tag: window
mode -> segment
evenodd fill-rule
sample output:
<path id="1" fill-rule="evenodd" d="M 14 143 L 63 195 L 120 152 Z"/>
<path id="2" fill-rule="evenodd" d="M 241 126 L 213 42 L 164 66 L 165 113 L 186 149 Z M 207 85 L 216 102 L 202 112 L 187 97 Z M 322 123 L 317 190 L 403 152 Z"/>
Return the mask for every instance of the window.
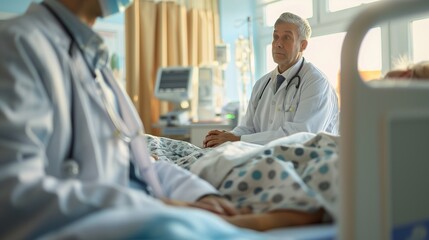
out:
<path id="1" fill-rule="evenodd" d="M 274 69 L 277 65 L 273 60 L 272 55 L 272 44 L 268 44 L 267 46 L 266 44 L 266 64 L 265 69 L 267 69 L 267 71 L 270 71 Z"/>
<path id="2" fill-rule="evenodd" d="M 429 28 L 429 18 L 428 18 L 420 20 L 414 21 L 413 21 L 411 25 L 412 27 L 412 44 L 413 62 L 416 63 L 421 61 L 425 61 L 429 60 L 429 34 L 428 36 L 427 31 Z"/>
<path id="3" fill-rule="evenodd" d="M 381 77 L 382 69 L 382 51 L 381 28 L 373 28 L 368 32 L 363 41 L 360 49 L 358 63 L 358 68 L 361 75 L 362 79 L 366 80 L 370 80 L 377 79 Z"/>
<path id="4" fill-rule="evenodd" d="M 344 31 L 339 33 L 331 34 L 312 38 L 309 40 L 309 44 L 304 53 L 305 58 L 314 64 L 325 73 L 328 78 L 337 89 L 339 92 L 338 85 L 340 70 L 340 66 L 342 45 L 346 34 Z M 381 47 L 381 28 L 374 28 L 368 32 L 364 39 L 359 53 L 358 66 L 361 77 L 365 80 L 369 80 L 379 78 L 381 75 L 382 64 Z M 328 46 L 336 46 L 334 47 L 326 47 Z"/>
<path id="5" fill-rule="evenodd" d="M 340 33 L 330 34 L 311 38 L 307 48 L 304 52 L 304 57 L 324 72 L 332 84 L 338 89 L 338 84 L 340 72 L 340 65 L 342 45 L 346 34 L 344 31 Z M 374 28 L 368 32 L 364 39 L 359 53 L 358 66 L 361 77 L 365 80 L 370 80 L 380 78 L 382 71 L 381 32 L 381 28 Z M 276 67 L 276 63 L 273 62 L 271 51 L 271 43 L 266 46 L 266 68 L 269 72 Z M 328 46 L 337 46 L 335 47 L 326 47 Z"/>
<path id="6" fill-rule="evenodd" d="M 316 37 L 311 38 L 307 48 L 304 52 L 304 57 L 318 67 L 321 71 L 325 73 L 328 78 L 333 85 L 333 86 L 337 86 L 338 79 L 339 77 L 340 61 L 342 44 L 345 36 L 344 32 L 332 34 Z M 328 46 L 336 46 L 334 47 L 326 47 Z"/>
<path id="7" fill-rule="evenodd" d="M 282 0 L 267 5 L 264 7 L 265 25 L 268 26 L 273 26 L 275 22 L 278 18 L 283 12 L 291 12 L 304 18 L 311 18 L 313 15 L 313 2 L 308 0 L 304 1 L 300 0 Z"/>
<path id="8" fill-rule="evenodd" d="M 429 27 L 429 15 L 425 13 L 402 18 L 396 18 L 382 23 L 368 32 L 360 48 L 358 67 L 362 79 L 367 80 L 380 78 L 382 74 L 402 64 L 417 63 L 421 61 L 429 60 L 429 36 L 426 31 Z M 384 1 L 389 2 L 388 0 L 301 0 L 302 4 L 313 3 L 309 21 L 313 30 L 313 36 L 309 41 L 308 47 L 304 53 L 304 57 L 322 70 L 334 85 L 338 87 L 341 51 L 345 33 L 356 15 L 360 13 L 373 4 Z M 256 28 L 258 44 L 256 51 L 259 54 L 256 59 L 256 77 L 259 78 L 276 67 L 272 59 L 271 50 L 271 41 L 272 27 L 268 27 L 263 24 L 257 24 Z M 255 11 L 260 15 L 267 14 L 267 9 L 284 9 L 284 5 L 273 5 L 277 4 L 286 4 L 290 1 L 262 0 L 256 0 L 261 7 Z"/>
<path id="9" fill-rule="evenodd" d="M 330 12 L 334 12 L 350 8 L 355 7 L 360 5 L 378 1 L 380 0 L 339 0 L 329 0 L 328 3 L 328 9 Z"/>

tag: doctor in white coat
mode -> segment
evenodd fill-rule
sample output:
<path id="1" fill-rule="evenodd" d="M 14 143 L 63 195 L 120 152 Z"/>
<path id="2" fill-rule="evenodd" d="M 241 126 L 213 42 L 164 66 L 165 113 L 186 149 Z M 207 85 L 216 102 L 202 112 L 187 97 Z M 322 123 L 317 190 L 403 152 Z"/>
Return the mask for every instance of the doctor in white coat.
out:
<path id="1" fill-rule="evenodd" d="M 228 201 L 220 197 L 215 189 L 206 182 L 174 165 L 161 161 L 154 162 L 149 158 L 144 140 L 142 125 L 130 100 L 114 80 L 110 70 L 106 67 L 108 55 L 101 39 L 91 28 L 97 17 L 110 15 L 126 8 L 133 0 L 47 0 L 39 4 L 34 2 L 25 14 L 0 24 L 0 227 L 0 239 L 32 239 L 43 236 L 56 239 L 62 236 L 96 239 L 107 238 L 121 239 L 131 237 L 159 238 L 172 233 L 169 237 L 208 236 L 215 232 L 217 237 L 226 237 L 244 233 L 208 211 L 193 209 L 182 210 L 168 205 L 202 208 L 224 216 L 233 215 L 237 212 Z M 131 160 L 136 168 L 132 173 L 146 191 L 129 188 L 130 164 Z M 191 221 L 196 215 L 198 220 Z M 176 225 L 170 223 L 171 218 Z"/>
<path id="2" fill-rule="evenodd" d="M 286 12 L 278 18 L 274 26 L 272 46 L 272 53 L 273 59 L 278 65 L 275 69 L 258 80 L 254 86 L 246 113 L 237 126 L 230 132 L 214 130 L 209 132 L 203 142 L 205 147 L 213 147 L 228 141 L 242 141 L 259 144 L 265 144 L 273 140 L 300 132 L 309 132 L 313 133 L 324 132 L 338 134 L 338 100 L 335 90 L 326 77 L 318 68 L 304 59 L 303 53 L 307 46 L 311 33 L 311 27 L 307 21 L 296 15 Z"/>

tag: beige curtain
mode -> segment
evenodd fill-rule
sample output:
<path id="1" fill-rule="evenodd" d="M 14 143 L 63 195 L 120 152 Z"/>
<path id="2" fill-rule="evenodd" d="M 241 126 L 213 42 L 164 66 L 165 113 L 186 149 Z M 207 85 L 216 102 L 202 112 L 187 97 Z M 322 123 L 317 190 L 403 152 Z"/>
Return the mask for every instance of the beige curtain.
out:
<path id="1" fill-rule="evenodd" d="M 169 111 L 168 103 L 158 101 L 153 95 L 157 68 L 168 66 L 196 66 L 213 63 L 214 59 L 215 45 L 220 43 L 218 0 L 188 0 L 166 1 L 144 0 L 135 0 L 132 6 L 128 8 L 125 15 L 126 53 L 126 89 L 137 109 L 145 127 L 145 131 L 150 134 L 159 135 L 159 129 L 152 126 L 158 122 L 159 115 Z"/>

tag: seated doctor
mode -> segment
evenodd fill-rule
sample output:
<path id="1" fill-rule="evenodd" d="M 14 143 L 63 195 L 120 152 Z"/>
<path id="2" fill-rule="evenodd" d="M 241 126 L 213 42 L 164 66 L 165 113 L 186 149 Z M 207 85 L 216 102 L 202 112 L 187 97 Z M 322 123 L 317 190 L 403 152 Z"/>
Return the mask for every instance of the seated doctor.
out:
<path id="1" fill-rule="evenodd" d="M 142 124 L 130 100 L 113 78 L 111 70 L 107 68 L 108 54 L 101 38 L 90 28 L 98 17 L 104 17 L 126 8 L 133 0 L 46 0 L 40 3 L 32 3 L 26 14 L 0 23 L 0 156 L 0 239 L 33 239 L 55 233 L 53 238 L 58 239 L 62 231 L 97 240 L 103 236 L 119 239 L 128 238 L 130 233 L 135 237 L 159 237 L 168 232 L 168 226 L 179 237 L 188 233 L 192 236 L 205 236 L 210 239 L 210 231 L 215 231 L 217 237 L 227 238 L 235 234 L 245 235 L 245 231 L 234 227 L 212 212 L 224 217 L 238 214 L 229 201 L 221 197 L 211 185 L 187 171 L 163 161 L 154 162 L 147 153 Z M 140 182 L 142 190 L 130 188 L 129 174 Z M 194 207 L 185 211 L 171 206 Z M 176 219 L 176 225 L 169 225 L 168 219 Z M 137 170 L 130 173 L 130 161 Z M 149 225 L 157 218 L 162 224 Z M 200 221 L 190 222 L 196 215 Z"/>
<path id="2" fill-rule="evenodd" d="M 228 141 L 242 141 L 259 144 L 265 144 L 275 139 L 301 132 L 319 133 L 323 131 L 334 134 L 338 134 L 338 124 L 339 110 L 336 92 L 324 74 L 316 67 L 303 57 L 303 53 L 308 44 L 308 40 L 311 34 L 311 27 L 307 21 L 296 15 L 287 12 L 280 15 L 274 26 L 272 46 L 273 61 L 279 65 L 275 69 L 258 80 L 254 86 L 246 113 L 238 126 L 229 132 L 213 130 L 208 133 L 203 142 L 204 147 L 214 147 Z"/>

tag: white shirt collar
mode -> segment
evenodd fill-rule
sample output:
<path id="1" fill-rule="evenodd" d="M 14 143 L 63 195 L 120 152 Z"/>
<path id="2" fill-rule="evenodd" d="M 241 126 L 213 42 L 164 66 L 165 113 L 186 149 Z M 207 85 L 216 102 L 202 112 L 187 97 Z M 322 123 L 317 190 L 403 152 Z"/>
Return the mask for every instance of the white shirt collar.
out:
<path id="1" fill-rule="evenodd" d="M 303 61 L 303 57 L 300 57 L 298 61 L 291 67 L 285 71 L 281 74 L 286 80 L 286 82 L 288 82 L 292 76 L 291 74 L 296 74 L 297 71 L 300 66 L 301 62 Z M 275 76 L 276 76 L 281 73 L 278 70 L 278 65 L 275 69 Z"/>

